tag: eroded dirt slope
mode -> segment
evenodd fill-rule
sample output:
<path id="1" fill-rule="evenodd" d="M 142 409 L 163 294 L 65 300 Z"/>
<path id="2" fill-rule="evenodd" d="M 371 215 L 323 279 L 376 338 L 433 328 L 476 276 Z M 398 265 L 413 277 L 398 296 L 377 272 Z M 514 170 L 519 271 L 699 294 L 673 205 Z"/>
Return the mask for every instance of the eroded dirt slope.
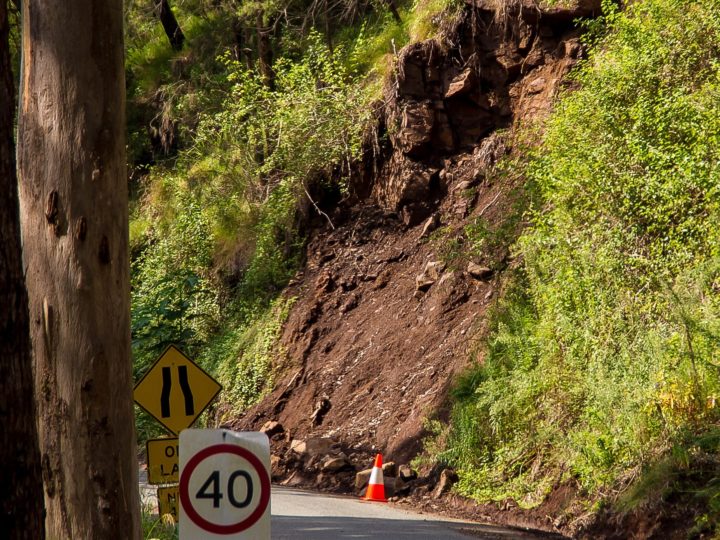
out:
<path id="1" fill-rule="evenodd" d="M 273 451 L 273 473 L 276 479 L 338 489 L 351 489 L 356 469 L 367 467 L 371 453 L 381 451 L 387 459 L 404 464 L 421 450 L 425 417 L 444 418 L 443 407 L 454 376 L 469 363 L 469 354 L 479 340 L 510 254 L 504 246 L 462 254 L 463 228 L 471 223 L 495 230 L 506 218 L 517 199 L 520 180 L 490 172 L 503 155 L 520 152 L 511 142 L 519 127 L 536 121 L 548 111 L 567 74 L 583 53 L 572 18 L 598 9 L 595 3 L 581 2 L 573 8 L 546 11 L 513 1 L 517 9 L 497 10 L 497 2 L 477 0 L 448 31 L 444 42 L 429 41 L 412 45 L 398 53 L 396 76 L 387 86 L 374 144 L 368 144 L 368 158 L 354 182 L 355 203 L 329 213 L 332 222 L 310 233 L 306 266 L 286 292 L 298 299 L 281 335 L 286 359 L 273 392 L 233 424 L 239 429 L 258 429 L 272 421 Z M 327 455 L 338 455 L 344 452 L 330 475 Z M 316 452 L 301 445 L 314 441 Z"/>

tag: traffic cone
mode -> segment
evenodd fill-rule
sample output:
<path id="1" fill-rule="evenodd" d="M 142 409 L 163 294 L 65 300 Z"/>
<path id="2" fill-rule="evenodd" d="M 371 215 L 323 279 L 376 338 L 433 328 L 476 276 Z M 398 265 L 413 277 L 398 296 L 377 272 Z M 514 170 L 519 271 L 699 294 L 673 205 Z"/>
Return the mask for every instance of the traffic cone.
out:
<path id="1" fill-rule="evenodd" d="M 384 486 L 384 480 L 382 466 L 382 455 L 378 453 L 376 456 L 366 493 L 363 500 L 367 501 L 386 502 Z"/>

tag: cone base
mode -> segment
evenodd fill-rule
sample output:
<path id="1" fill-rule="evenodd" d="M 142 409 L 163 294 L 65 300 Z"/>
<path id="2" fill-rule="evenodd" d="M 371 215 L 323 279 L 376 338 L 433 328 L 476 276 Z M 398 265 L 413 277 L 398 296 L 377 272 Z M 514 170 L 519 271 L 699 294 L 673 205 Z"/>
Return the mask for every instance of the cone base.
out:
<path id="1" fill-rule="evenodd" d="M 370 484 L 366 493 L 362 500 L 372 502 L 387 502 L 385 495 L 384 484 Z"/>

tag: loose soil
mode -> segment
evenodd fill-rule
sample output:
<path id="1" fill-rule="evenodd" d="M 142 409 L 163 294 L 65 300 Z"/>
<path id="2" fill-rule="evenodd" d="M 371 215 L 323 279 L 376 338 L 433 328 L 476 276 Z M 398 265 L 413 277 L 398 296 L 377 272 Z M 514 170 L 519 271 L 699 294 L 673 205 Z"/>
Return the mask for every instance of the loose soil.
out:
<path id="1" fill-rule="evenodd" d="M 280 422 L 272 433 L 273 479 L 284 484 L 353 494 L 356 471 L 370 467 L 375 453 L 381 452 L 386 460 L 405 465 L 422 452 L 430 418 L 446 425 L 449 413 L 448 394 L 457 376 L 473 362 L 482 362 L 482 343 L 491 310 L 497 303 L 505 269 L 514 264 L 508 246 L 523 224 L 505 227 L 506 238 L 478 250 L 469 245 L 465 227 L 479 225 L 493 231 L 506 224 L 523 198 L 523 180 L 511 171 L 500 174 L 495 168 L 498 159 L 521 159 L 522 149 L 517 140 L 548 113 L 570 70 L 584 54 L 572 17 L 597 13 L 599 2 L 577 1 L 574 8 L 543 10 L 515 1 L 516 11 L 497 12 L 494 1 L 478 0 L 447 32 L 446 41 L 412 44 L 397 55 L 397 75 L 389 84 L 379 109 L 377 131 L 369 136 L 367 155 L 350 186 L 355 198 L 327 211 L 329 218 L 310 231 L 304 267 L 285 292 L 296 300 L 282 333 L 274 388 L 262 401 L 228 425 L 235 429 L 260 429 L 270 421 Z M 571 484 L 557 486 L 542 506 L 528 512 L 509 501 L 498 505 L 480 505 L 452 494 L 434 494 L 441 472 L 436 468 L 421 469 L 421 474 L 395 503 L 457 517 L 596 538 L 653 537 L 663 518 L 638 516 L 599 522 L 577 504 L 578 487 Z M 324 453 L 292 451 L 293 441 L 331 440 L 332 454 L 345 456 L 348 465 L 330 473 L 323 466 Z"/>

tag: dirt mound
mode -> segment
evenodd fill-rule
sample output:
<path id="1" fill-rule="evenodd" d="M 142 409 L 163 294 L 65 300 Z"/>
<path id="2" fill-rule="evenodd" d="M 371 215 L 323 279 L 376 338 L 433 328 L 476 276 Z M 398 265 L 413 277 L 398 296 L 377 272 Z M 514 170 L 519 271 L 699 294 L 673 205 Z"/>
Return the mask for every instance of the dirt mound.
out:
<path id="1" fill-rule="evenodd" d="M 272 426 L 275 478 L 292 482 L 351 491 L 357 470 L 369 466 L 372 453 L 380 450 L 386 459 L 405 464 L 421 450 L 426 417 L 446 418 L 444 407 L 453 377 L 469 363 L 469 351 L 476 346 L 509 256 L 506 245 L 482 254 L 453 253 L 466 225 L 482 223 L 492 229 L 502 222 L 513 204 L 514 181 L 489 174 L 497 160 L 512 150 L 513 130 L 545 114 L 568 72 L 583 52 L 571 19 L 513 16 L 500 19 L 495 8 L 468 8 L 445 43 L 429 41 L 409 46 L 397 55 L 397 77 L 388 85 L 377 140 L 387 142 L 378 145 L 353 186 L 358 199 L 353 206 L 329 212 L 333 223 L 311 232 L 305 267 L 286 292 L 297 299 L 280 339 L 287 359 L 273 391 L 232 425 L 240 430 Z M 311 441 L 331 441 L 315 453 L 299 449 Z M 326 467 L 337 468 L 332 475 L 325 474 Z"/>

